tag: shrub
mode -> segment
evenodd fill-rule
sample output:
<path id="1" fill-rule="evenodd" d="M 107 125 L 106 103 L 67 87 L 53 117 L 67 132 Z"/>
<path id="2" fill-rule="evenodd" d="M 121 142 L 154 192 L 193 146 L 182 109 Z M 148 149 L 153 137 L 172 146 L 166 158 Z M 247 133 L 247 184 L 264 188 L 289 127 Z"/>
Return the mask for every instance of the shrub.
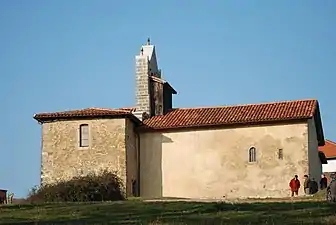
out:
<path id="1" fill-rule="evenodd" d="M 98 175 L 94 174 L 90 174 L 86 176 L 81 176 L 75 177 L 68 181 L 62 181 L 52 184 L 39 187 L 34 187 L 30 192 L 27 200 L 33 203 L 40 202 L 77 202 L 100 201 L 106 201 L 125 200 L 124 189 L 121 179 L 118 176 L 111 172 L 105 170 Z"/>

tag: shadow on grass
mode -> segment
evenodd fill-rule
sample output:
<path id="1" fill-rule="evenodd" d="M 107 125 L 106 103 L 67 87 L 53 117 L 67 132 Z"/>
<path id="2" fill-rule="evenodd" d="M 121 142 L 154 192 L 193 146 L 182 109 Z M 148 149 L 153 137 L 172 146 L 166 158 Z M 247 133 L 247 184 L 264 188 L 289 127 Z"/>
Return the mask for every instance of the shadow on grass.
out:
<path id="1" fill-rule="evenodd" d="M 2 207 L 0 209 L 0 223 L 5 224 L 151 224 L 253 224 L 336 224 L 336 212 L 335 205 L 324 202 L 297 202 L 293 203 L 289 202 L 245 203 L 236 204 L 222 203 L 178 202 L 156 202 L 124 201 L 126 202 L 94 203 L 68 203 L 37 205 L 29 205 Z"/>

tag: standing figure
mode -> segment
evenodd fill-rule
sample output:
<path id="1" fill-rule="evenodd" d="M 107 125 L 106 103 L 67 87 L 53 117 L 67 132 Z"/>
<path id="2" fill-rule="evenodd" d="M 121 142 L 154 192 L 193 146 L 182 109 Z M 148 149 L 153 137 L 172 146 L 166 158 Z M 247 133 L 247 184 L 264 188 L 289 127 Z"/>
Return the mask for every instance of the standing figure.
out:
<path id="1" fill-rule="evenodd" d="M 310 183 L 310 194 L 316 194 L 314 193 L 318 192 L 318 184 L 313 177 Z"/>
<path id="2" fill-rule="evenodd" d="M 327 179 L 325 175 L 323 174 L 321 175 L 320 186 L 321 191 L 322 190 L 326 188 L 327 188 Z"/>
<path id="3" fill-rule="evenodd" d="M 297 196 L 298 196 L 298 192 L 300 187 L 300 180 L 299 182 L 298 177 L 296 174 L 293 179 L 290 181 L 289 186 L 291 189 L 291 195 L 293 198 L 294 194 Z"/>
<path id="4" fill-rule="evenodd" d="M 304 180 L 305 178 L 304 183 L 304 191 L 306 195 L 307 195 L 311 194 L 310 189 L 311 184 L 310 186 L 311 183 L 310 178 L 309 179 L 308 175 L 304 175 Z"/>
<path id="5" fill-rule="evenodd" d="M 333 203 L 334 202 L 336 201 L 336 181 L 335 174 L 332 174 L 331 176 L 331 180 L 329 186 L 330 195 L 330 199 Z"/>
<path id="6" fill-rule="evenodd" d="M 13 202 L 14 193 L 10 192 L 12 193 L 9 193 L 8 198 L 8 202 L 7 200 L 8 204 L 12 204 Z"/>

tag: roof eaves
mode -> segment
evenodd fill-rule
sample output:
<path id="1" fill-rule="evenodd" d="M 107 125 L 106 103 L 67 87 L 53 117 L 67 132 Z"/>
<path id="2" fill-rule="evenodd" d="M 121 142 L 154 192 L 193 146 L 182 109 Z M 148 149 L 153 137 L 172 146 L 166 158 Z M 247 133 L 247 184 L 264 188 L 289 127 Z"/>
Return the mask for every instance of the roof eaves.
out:
<path id="1" fill-rule="evenodd" d="M 150 76 L 150 79 L 154 80 L 152 81 L 158 82 L 164 85 L 165 85 L 171 89 L 173 94 L 177 94 L 177 91 L 171 86 L 169 82 L 160 78 L 154 76 Z"/>
<path id="2" fill-rule="evenodd" d="M 171 88 L 172 94 L 177 94 L 177 91 L 168 83 L 170 82 L 167 82 L 163 85 L 166 85 L 170 90 Z"/>
<path id="3" fill-rule="evenodd" d="M 126 117 L 131 119 L 138 124 L 140 124 L 141 120 L 140 122 L 132 113 L 124 112 L 125 113 L 113 114 L 85 114 L 79 115 L 81 114 L 75 115 L 59 115 L 49 116 L 47 115 L 39 116 L 35 114 L 33 118 L 40 123 L 50 122 L 61 121 L 69 120 L 84 119 L 104 118 L 126 118 Z"/>
<path id="4" fill-rule="evenodd" d="M 325 145 L 325 141 L 324 137 L 323 126 L 320 111 L 319 104 L 317 100 L 315 100 L 315 105 L 312 114 L 313 114 L 312 116 L 314 119 L 316 132 L 318 141 L 318 145 L 320 146 L 324 146 Z"/>
<path id="5" fill-rule="evenodd" d="M 311 118 L 310 116 L 308 117 L 298 117 L 294 118 L 278 119 L 270 119 L 250 121 L 239 122 L 239 121 L 235 122 L 225 123 L 197 124 L 180 125 L 170 126 L 164 126 L 156 127 L 148 125 L 147 126 L 145 120 L 142 126 L 138 128 L 140 130 L 138 131 L 151 132 L 156 132 L 166 130 L 171 130 L 188 129 L 203 128 L 216 127 L 220 127 L 241 126 L 245 126 L 263 124 L 271 124 L 285 122 L 292 122 L 306 120 Z"/>
<path id="6" fill-rule="evenodd" d="M 328 164 L 326 154 L 325 156 L 324 152 L 320 151 L 318 151 L 319 158 L 322 164 Z"/>

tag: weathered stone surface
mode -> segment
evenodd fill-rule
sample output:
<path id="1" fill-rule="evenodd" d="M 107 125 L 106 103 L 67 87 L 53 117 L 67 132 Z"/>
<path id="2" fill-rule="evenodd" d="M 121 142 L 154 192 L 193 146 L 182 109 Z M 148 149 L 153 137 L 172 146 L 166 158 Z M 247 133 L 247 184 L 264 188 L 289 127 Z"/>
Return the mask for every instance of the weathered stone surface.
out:
<path id="1" fill-rule="evenodd" d="M 151 103 L 151 114 L 154 115 L 163 115 L 163 84 L 159 82 L 150 82 Z"/>
<path id="2" fill-rule="evenodd" d="M 127 148 L 126 155 L 126 168 L 127 184 L 126 186 L 128 195 L 137 196 L 139 195 L 139 189 L 138 191 L 139 185 L 139 179 L 138 175 L 139 175 L 138 171 L 139 163 L 139 153 L 138 149 L 139 145 L 138 135 L 134 132 L 134 125 L 131 121 L 127 119 L 126 122 L 126 150 Z M 132 183 L 135 182 L 134 184 Z"/>
<path id="3" fill-rule="evenodd" d="M 150 114 L 150 97 L 149 76 L 149 65 L 148 58 L 145 56 L 137 56 L 136 59 L 136 104 L 137 111 L 145 112 L 149 114 Z"/>
<path id="4" fill-rule="evenodd" d="M 126 158 L 130 158 L 131 164 L 127 164 L 131 168 L 129 172 L 129 179 L 136 179 L 132 165 L 136 159 L 133 155 L 136 151 L 133 129 L 126 126 L 132 126 L 131 122 L 126 122 L 126 119 L 98 119 L 94 120 L 60 121 L 57 122 L 46 123 L 42 125 L 42 159 L 41 180 L 42 184 L 46 184 L 61 180 L 67 180 L 75 176 L 87 174 L 91 172 L 98 172 L 105 169 L 116 172 L 127 186 L 131 183 L 126 178 L 127 171 L 126 166 Z M 89 124 L 89 147 L 79 147 L 79 126 L 82 124 Z M 126 151 L 128 147 L 131 155 L 127 156 Z M 126 186 L 128 195 L 131 189 Z"/>

